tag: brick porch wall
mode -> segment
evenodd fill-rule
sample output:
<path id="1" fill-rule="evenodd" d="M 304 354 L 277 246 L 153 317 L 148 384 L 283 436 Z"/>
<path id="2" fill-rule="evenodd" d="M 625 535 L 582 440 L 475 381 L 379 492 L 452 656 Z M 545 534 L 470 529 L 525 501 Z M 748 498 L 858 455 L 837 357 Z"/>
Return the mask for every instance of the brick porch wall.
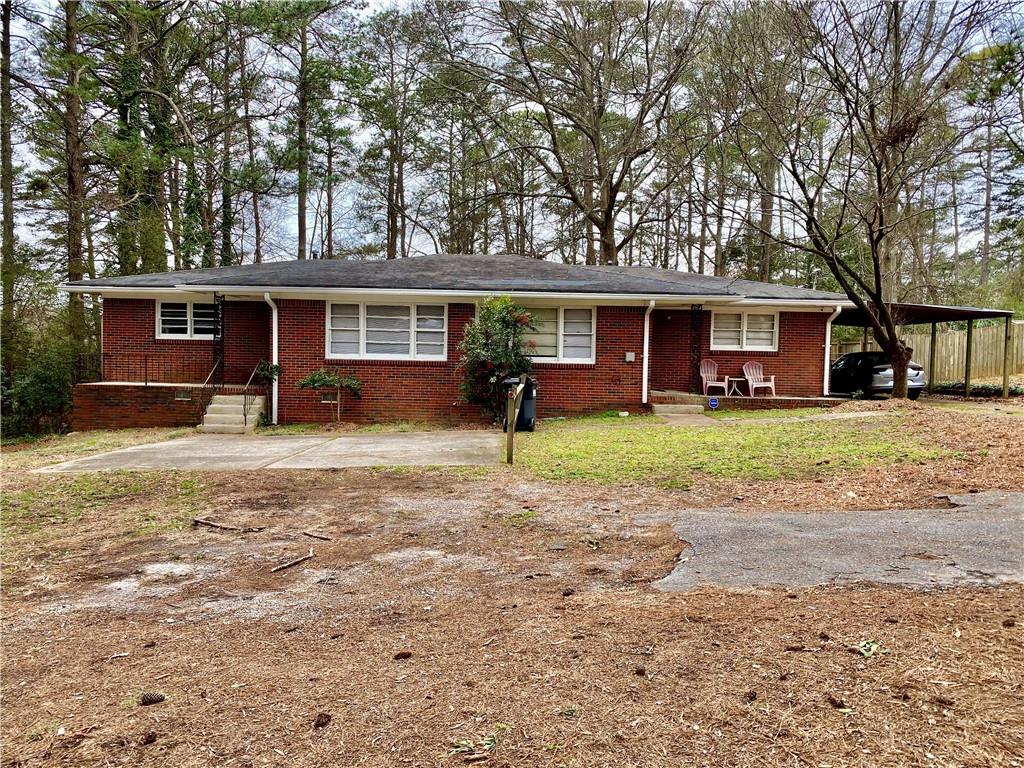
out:
<path id="1" fill-rule="evenodd" d="M 155 329 L 156 301 L 147 299 L 106 298 L 103 302 L 103 379 L 109 381 L 152 381 L 198 383 L 205 380 L 213 365 L 213 340 L 157 339 Z M 270 307 L 263 302 L 242 302 L 226 301 L 224 305 L 224 332 L 225 382 L 244 384 L 259 360 L 270 356 Z"/>
<path id="2" fill-rule="evenodd" d="M 203 414 L 201 387 L 145 386 L 141 384 L 119 384 L 90 383 L 75 385 L 73 392 L 72 428 L 77 431 L 101 429 L 196 426 L 201 422 Z M 191 400 L 177 400 L 176 393 L 180 391 L 188 391 L 191 395 Z M 243 392 L 245 387 L 238 387 L 233 392 Z M 223 393 L 232 394 L 231 388 L 227 388 Z"/>
<path id="3" fill-rule="evenodd" d="M 710 351 L 711 311 L 704 311 L 699 357 L 712 359 L 718 362 L 718 376 L 742 376 L 742 365 L 749 360 L 761 361 L 766 375 L 776 375 L 776 394 L 780 396 L 816 397 L 822 396 L 824 368 L 824 344 L 825 328 L 828 312 L 781 312 L 779 317 L 780 329 L 778 352 L 737 351 Z M 656 310 L 651 317 L 651 361 L 650 382 L 653 389 L 691 390 L 691 336 L 688 309 Z"/>

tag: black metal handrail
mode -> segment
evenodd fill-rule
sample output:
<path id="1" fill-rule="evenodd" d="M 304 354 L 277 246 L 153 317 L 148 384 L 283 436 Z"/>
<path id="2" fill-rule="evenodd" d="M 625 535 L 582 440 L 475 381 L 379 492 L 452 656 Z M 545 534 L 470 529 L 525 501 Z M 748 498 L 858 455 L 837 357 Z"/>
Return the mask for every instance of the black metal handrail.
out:
<path id="1" fill-rule="evenodd" d="M 257 387 L 253 389 L 252 383 L 261 365 L 262 361 L 255 366 L 246 383 L 243 395 L 243 422 L 244 428 L 247 428 L 249 411 L 256 397 L 264 393 L 264 388 Z"/>
<path id="2" fill-rule="evenodd" d="M 103 381 L 122 381 L 149 385 L 153 383 L 186 384 L 193 385 L 204 380 L 208 372 L 209 356 L 201 355 L 184 359 L 178 355 L 144 352 L 105 352 L 80 354 L 76 364 L 76 383 Z M 217 383 L 222 385 L 225 368 L 222 357 L 214 372 L 220 374 Z"/>
<path id="3" fill-rule="evenodd" d="M 214 364 L 200 389 L 199 403 L 201 412 L 205 412 L 215 393 L 218 387 L 222 386 L 216 379 L 217 371 L 223 367 L 223 359 L 219 358 L 215 360 Z"/>

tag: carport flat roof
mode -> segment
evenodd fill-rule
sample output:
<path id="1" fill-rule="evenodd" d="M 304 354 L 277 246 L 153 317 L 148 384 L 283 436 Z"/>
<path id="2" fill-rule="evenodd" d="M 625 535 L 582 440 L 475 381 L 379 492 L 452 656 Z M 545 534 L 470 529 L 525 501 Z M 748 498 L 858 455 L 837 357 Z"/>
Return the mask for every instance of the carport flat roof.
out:
<path id="1" fill-rule="evenodd" d="M 1010 310 L 974 307 L 919 304 L 896 302 L 888 305 L 898 323 L 902 325 L 911 325 L 961 321 L 975 319 L 987 319 L 1013 317 L 1014 312 Z M 846 307 L 834 321 L 834 325 L 864 327 L 869 325 L 862 311 L 856 307 Z"/>

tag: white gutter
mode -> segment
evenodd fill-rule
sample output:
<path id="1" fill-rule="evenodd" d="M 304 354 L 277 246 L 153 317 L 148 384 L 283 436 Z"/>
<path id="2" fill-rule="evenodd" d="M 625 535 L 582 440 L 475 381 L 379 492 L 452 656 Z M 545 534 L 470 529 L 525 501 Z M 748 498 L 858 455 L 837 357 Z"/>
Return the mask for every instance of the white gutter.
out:
<path id="1" fill-rule="evenodd" d="M 271 360 L 272 365 L 278 365 L 278 307 L 272 299 L 269 292 L 264 292 L 263 297 L 265 302 L 271 307 L 272 315 Z M 278 377 L 274 377 L 272 384 L 272 396 L 271 417 L 272 423 L 276 425 L 278 422 Z"/>
<path id="2" fill-rule="evenodd" d="M 642 380 L 642 403 L 647 405 L 648 401 L 649 363 L 650 320 L 650 316 L 656 304 L 656 300 L 651 299 L 645 312 L 644 318 L 643 349 Z"/>
<path id="3" fill-rule="evenodd" d="M 842 311 L 843 305 L 837 304 L 831 315 L 827 318 L 825 332 L 824 355 L 823 392 L 823 396 L 829 396 L 830 390 L 831 342 L 831 336 L 832 322 Z"/>

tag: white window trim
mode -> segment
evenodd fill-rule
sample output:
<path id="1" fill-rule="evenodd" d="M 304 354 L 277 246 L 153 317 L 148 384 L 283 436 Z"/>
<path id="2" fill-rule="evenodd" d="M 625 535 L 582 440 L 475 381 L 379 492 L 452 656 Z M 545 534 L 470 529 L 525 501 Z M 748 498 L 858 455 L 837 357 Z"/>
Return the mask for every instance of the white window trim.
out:
<path id="1" fill-rule="evenodd" d="M 216 304 L 212 301 L 172 300 L 164 301 L 158 300 L 154 303 L 156 307 L 155 316 L 155 338 L 170 340 L 214 340 L 214 334 L 193 334 L 193 304 Z M 171 304 L 185 304 L 187 308 L 187 334 L 170 334 L 161 332 L 161 308 L 164 303 Z"/>
<path id="2" fill-rule="evenodd" d="M 712 311 L 712 317 L 709 331 L 710 337 L 710 350 L 716 351 L 777 352 L 781 330 L 780 323 L 780 313 L 776 311 L 755 310 L 731 311 L 722 310 L 722 311 Z M 746 344 L 747 324 L 748 315 L 774 315 L 774 325 L 773 344 L 769 346 L 754 346 Z M 726 314 L 730 315 L 741 314 L 740 345 L 728 345 L 716 344 L 714 340 L 715 318 L 719 314 Z"/>
<path id="3" fill-rule="evenodd" d="M 394 302 L 383 300 L 367 302 L 343 301 L 325 301 L 324 350 L 324 359 L 335 360 L 416 360 L 444 362 L 448 360 L 448 304 L 429 302 Z M 411 354 L 390 354 L 366 353 L 366 308 L 368 304 L 376 306 L 401 306 L 410 308 L 410 342 Z M 359 313 L 359 354 L 335 354 L 331 352 L 331 304 L 357 305 Z M 418 354 L 416 350 L 416 306 L 439 306 L 443 308 L 443 342 L 441 355 L 428 355 Z"/>
<path id="4" fill-rule="evenodd" d="M 597 313 L 597 308 L 593 306 L 558 306 L 556 337 L 557 341 L 557 357 L 526 355 L 534 364 L 574 364 L 591 365 L 596 363 Z M 566 309 L 574 310 L 581 309 L 589 310 L 591 314 L 591 343 L 590 354 L 588 358 L 564 358 L 563 354 L 564 336 L 564 313 Z M 545 309 L 551 307 L 532 307 L 524 305 L 524 309 L 529 312 L 533 309 Z"/>

